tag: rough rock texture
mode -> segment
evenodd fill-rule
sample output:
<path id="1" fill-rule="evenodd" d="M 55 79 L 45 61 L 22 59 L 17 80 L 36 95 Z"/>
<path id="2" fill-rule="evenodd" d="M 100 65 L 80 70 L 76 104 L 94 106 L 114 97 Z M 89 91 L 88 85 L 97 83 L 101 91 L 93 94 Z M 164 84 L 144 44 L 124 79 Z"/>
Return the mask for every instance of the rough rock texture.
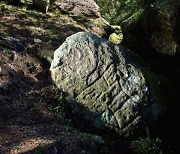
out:
<path id="1" fill-rule="evenodd" d="M 165 1 L 167 2 L 157 0 L 153 3 L 147 4 L 142 5 L 141 10 L 139 14 L 131 15 L 134 17 L 132 18 L 128 18 L 124 23 L 122 26 L 124 30 L 125 36 L 127 36 L 124 41 L 128 46 L 132 46 L 132 48 L 136 48 L 138 50 L 142 47 L 149 48 L 149 51 L 154 50 L 160 53 L 166 54 L 169 55 L 174 55 L 177 51 L 177 44 L 174 39 L 173 34 L 172 28 L 170 20 L 171 11 L 172 11 L 174 3 L 170 0 Z M 141 42 L 141 44 L 138 43 Z"/>
<path id="2" fill-rule="evenodd" d="M 155 96 L 152 96 L 152 92 L 145 78 L 145 73 L 148 77 L 148 72 L 139 65 L 140 59 L 131 51 L 121 46 L 117 46 L 104 39 L 102 39 L 88 32 L 79 32 L 67 38 L 65 42 L 55 51 L 53 60 L 51 65 L 51 69 L 52 78 L 57 86 L 74 97 L 81 107 L 74 106 L 73 113 L 77 113 L 80 114 L 81 118 L 87 122 L 89 126 L 92 126 L 99 130 L 104 130 L 108 127 L 116 130 L 119 134 L 127 136 L 132 135 L 137 128 L 142 128 L 148 123 L 156 120 L 163 109 L 161 105 L 157 103 Z"/>
<path id="3" fill-rule="evenodd" d="M 48 11 L 50 3 L 50 0 L 33 0 L 33 4 L 37 10 L 41 11 L 46 13 Z"/>
<path id="4" fill-rule="evenodd" d="M 54 3 L 61 9 L 61 11 L 70 13 L 78 15 L 83 14 L 83 15 L 99 17 L 100 15 L 99 10 L 99 6 L 93 1 L 95 0 L 58 0 Z"/>
<path id="5" fill-rule="evenodd" d="M 138 1 L 130 0 L 120 0 L 108 1 L 108 5 L 103 5 L 107 0 L 95 0 L 100 7 L 102 16 L 109 21 L 114 24 L 121 24 L 124 36 L 123 45 L 131 49 L 141 52 L 145 52 L 145 50 L 149 50 L 149 52 L 156 51 L 164 54 L 171 55 L 175 55 L 176 51 L 177 44 L 173 36 L 172 26 L 170 20 L 171 12 L 174 11 L 174 5 L 177 4 L 178 0 L 163 0 L 165 1 L 159 0 Z M 142 53 L 145 54 L 147 53 Z"/>

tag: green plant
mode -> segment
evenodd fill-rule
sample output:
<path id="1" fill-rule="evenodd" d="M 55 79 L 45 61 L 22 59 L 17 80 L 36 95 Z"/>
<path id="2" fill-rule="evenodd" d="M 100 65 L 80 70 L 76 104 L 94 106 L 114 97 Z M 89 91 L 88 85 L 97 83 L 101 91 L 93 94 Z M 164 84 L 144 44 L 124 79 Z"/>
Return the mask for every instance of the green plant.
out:
<path id="1" fill-rule="evenodd" d="M 13 59 L 14 55 L 13 51 L 6 49 L 3 51 L 3 55 L 10 59 Z"/>
<path id="2" fill-rule="evenodd" d="M 120 23 L 124 20 L 129 18 L 130 17 L 140 9 L 139 5 L 139 1 L 141 0 L 124 0 L 126 1 L 118 0 L 111 0 L 113 1 L 107 0 L 96 0 L 97 3 L 100 7 L 100 9 L 102 16 L 112 24 L 116 24 Z"/>
<path id="3" fill-rule="evenodd" d="M 59 90 L 57 96 L 57 100 L 54 105 L 53 105 L 51 109 L 53 110 L 51 111 L 54 111 L 57 117 L 62 118 L 64 119 L 65 115 L 65 109 L 66 97 L 66 93 L 61 90 Z"/>
<path id="4" fill-rule="evenodd" d="M 162 141 L 158 138 L 155 139 L 150 137 L 149 129 L 146 129 L 147 133 L 147 137 L 143 138 L 145 137 L 139 137 L 137 140 L 132 142 L 132 146 L 135 152 L 137 152 L 139 154 L 162 154 L 162 150 L 161 145 Z"/>

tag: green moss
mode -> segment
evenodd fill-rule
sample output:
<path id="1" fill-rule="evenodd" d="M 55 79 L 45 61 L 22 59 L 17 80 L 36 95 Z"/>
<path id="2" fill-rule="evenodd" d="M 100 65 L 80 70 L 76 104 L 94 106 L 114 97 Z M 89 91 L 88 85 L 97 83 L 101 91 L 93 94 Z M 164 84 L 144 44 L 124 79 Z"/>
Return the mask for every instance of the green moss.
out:
<path id="1" fill-rule="evenodd" d="M 5 49 L 3 52 L 3 55 L 10 59 L 12 59 L 12 58 L 14 55 L 12 50 Z"/>
<path id="2" fill-rule="evenodd" d="M 139 1 L 129 0 L 122 1 L 116 0 L 111 1 L 107 0 L 96 0 L 97 3 L 100 7 L 100 9 L 102 16 L 112 24 L 115 24 L 120 23 L 128 18 L 132 16 L 138 12 L 139 8 L 141 8 L 142 7 L 138 4 L 140 3 Z"/>
<path id="3" fill-rule="evenodd" d="M 109 37 L 109 41 L 115 44 L 120 44 L 122 42 L 123 38 L 122 30 L 120 26 L 116 25 L 111 25 L 111 28 L 114 33 L 112 33 Z"/>
<path id="4" fill-rule="evenodd" d="M 115 25 L 111 25 L 111 27 L 114 31 L 116 34 L 121 34 L 122 32 L 121 26 Z"/>
<path id="5" fill-rule="evenodd" d="M 119 33 L 119 35 L 115 33 L 112 33 L 109 37 L 109 41 L 115 44 L 120 44 L 123 38 L 123 37 L 122 33 L 121 36 Z"/>
<path id="6" fill-rule="evenodd" d="M 141 8 L 138 10 L 130 16 L 129 17 L 125 19 L 125 23 L 129 25 L 133 24 L 139 20 L 143 14 L 144 13 L 144 9 L 142 8 Z"/>
<path id="7" fill-rule="evenodd" d="M 109 23 L 105 23 L 107 22 L 102 18 L 96 18 L 94 19 L 90 19 L 91 22 L 95 25 L 99 27 L 102 27 L 107 25 Z"/>

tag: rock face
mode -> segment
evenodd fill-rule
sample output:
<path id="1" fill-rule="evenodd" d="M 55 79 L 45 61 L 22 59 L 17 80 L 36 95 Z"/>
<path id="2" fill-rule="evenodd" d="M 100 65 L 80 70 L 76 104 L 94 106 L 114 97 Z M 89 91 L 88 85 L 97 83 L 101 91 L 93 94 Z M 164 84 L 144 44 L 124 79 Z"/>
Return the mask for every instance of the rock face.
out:
<path id="1" fill-rule="evenodd" d="M 81 107 L 74 106 L 72 112 L 80 114 L 81 121 L 86 121 L 90 127 L 91 125 L 98 130 L 105 130 L 109 128 L 116 130 L 120 134 L 126 136 L 132 135 L 137 128 L 143 128 L 150 122 L 156 120 L 159 115 L 163 110 L 163 107 L 157 101 L 155 96 L 152 96 L 153 93 L 151 87 L 147 86 L 149 81 L 145 79 L 148 73 L 144 68 L 139 65 L 140 59 L 131 51 L 121 46 L 115 45 L 104 39 L 102 39 L 88 32 L 79 32 L 67 38 L 65 42 L 55 51 L 53 60 L 51 65 L 51 69 L 52 78 L 58 87 L 69 94 L 76 99 L 76 101 Z"/>
<path id="2" fill-rule="evenodd" d="M 160 53 L 171 55 L 175 55 L 176 51 L 177 44 L 173 36 L 172 26 L 170 20 L 171 12 L 174 11 L 174 5 L 179 2 L 176 0 L 164 0 L 166 1 L 158 0 L 143 1 L 125 0 L 120 0 L 108 1 L 106 6 L 104 4 L 107 0 L 95 0 L 100 7 L 102 16 L 109 21 L 114 24 L 120 23 L 123 31 L 124 36 L 123 44 L 129 48 L 140 52 L 148 49 L 150 53 L 154 50 Z"/>
<path id="3" fill-rule="evenodd" d="M 50 4 L 50 0 L 33 0 L 33 4 L 37 10 L 41 11 L 46 13 L 48 11 Z"/>
<path id="4" fill-rule="evenodd" d="M 83 14 L 83 15 L 99 17 L 100 15 L 99 10 L 99 6 L 93 1 L 95 0 L 58 0 L 54 3 L 61 9 L 61 11 L 74 14 L 78 15 Z"/>

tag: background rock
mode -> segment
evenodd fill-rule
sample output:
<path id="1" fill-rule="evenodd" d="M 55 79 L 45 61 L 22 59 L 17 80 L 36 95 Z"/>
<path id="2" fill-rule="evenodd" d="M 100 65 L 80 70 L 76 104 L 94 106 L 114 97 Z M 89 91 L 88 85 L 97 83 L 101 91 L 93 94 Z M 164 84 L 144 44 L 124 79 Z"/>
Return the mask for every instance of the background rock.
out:
<path id="1" fill-rule="evenodd" d="M 95 0 L 100 7 L 102 16 L 112 24 L 117 24 L 121 25 L 123 32 L 124 36 L 123 45 L 138 52 L 146 52 L 144 53 L 139 53 L 145 57 L 146 57 L 148 52 L 152 53 L 154 51 L 165 54 L 170 55 L 174 55 L 177 51 L 176 52 L 177 43 L 175 37 L 173 36 L 173 32 L 170 18 L 174 10 L 174 6 L 178 3 L 174 0 L 167 0 L 163 1 L 159 0 L 141 1 L 127 0 L 114 0 L 113 2 L 105 0 Z M 175 14 L 178 14 L 177 8 L 175 12 Z M 172 20 L 176 20 L 175 18 Z"/>
<path id="2" fill-rule="evenodd" d="M 98 17 L 100 16 L 99 7 L 94 1 L 95 0 L 82 0 L 84 1 L 80 0 L 58 0 L 54 3 L 57 4 L 55 5 L 59 7 L 61 11 L 74 14 L 78 15 L 82 15 Z"/>
<path id="3" fill-rule="evenodd" d="M 158 102 L 157 96 L 153 89 L 156 84 L 154 76 L 140 65 L 141 61 L 133 52 L 121 46 L 116 46 L 104 39 L 102 39 L 90 33 L 84 32 L 79 32 L 67 38 L 65 42 L 55 51 L 53 60 L 51 66 L 51 72 L 52 78 L 58 87 L 69 94 L 76 99 L 77 104 L 71 103 L 73 109 L 72 113 L 76 116 L 78 114 L 78 118 L 84 119 L 80 123 L 87 123 L 100 131 L 103 130 L 107 130 L 107 127 L 115 130 L 120 134 L 126 136 L 132 135 L 138 128 L 142 128 L 156 120 L 165 108 Z M 150 86 L 153 81 L 153 87 Z M 79 119 L 75 120 L 79 122 Z"/>

